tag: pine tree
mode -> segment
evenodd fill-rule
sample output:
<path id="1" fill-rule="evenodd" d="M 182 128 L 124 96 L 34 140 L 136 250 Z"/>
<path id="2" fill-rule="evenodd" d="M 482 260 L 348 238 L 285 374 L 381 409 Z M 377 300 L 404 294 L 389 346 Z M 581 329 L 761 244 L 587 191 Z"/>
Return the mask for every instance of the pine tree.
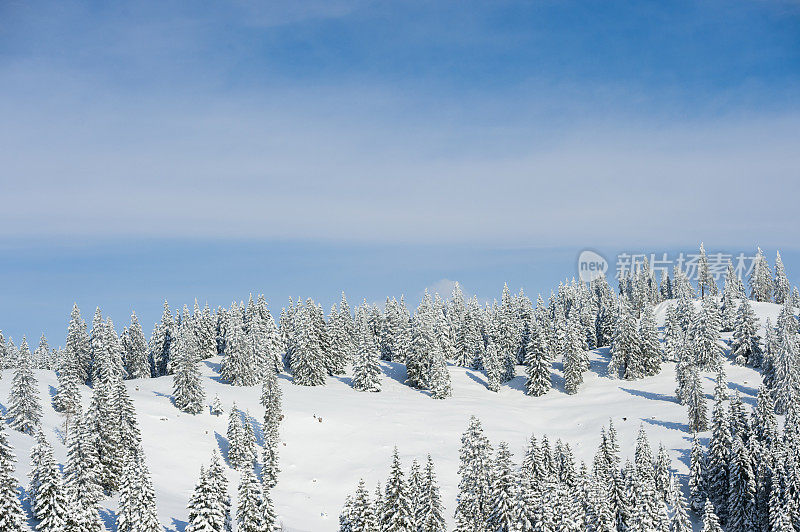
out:
<path id="1" fill-rule="evenodd" d="M 177 408 L 191 414 L 198 414 L 204 409 L 205 394 L 198 365 L 199 355 L 197 338 L 190 324 L 182 323 L 178 330 L 178 334 L 172 353 L 174 363 L 173 384 L 174 401 Z"/>
<path id="2" fill-rule="evenodd" d="M 379 362 L 379 352 L 373 336 L 369 330 L 365 315 L 361 313 L 357 325 L 358 348 L 354 357 L 353 370 L 353 388 L 360 391 L 379 392 L 381 388 L 380 376 L 382 374 Z"/>
<path id="3" fill-rule="evenodd" d="M 653 311 L 653 306 L 649 304 L 644 307 L 640 320 L 639 328 L 638 332 L 639 336 L 638 349 L 645 375 L 652 376 L 659 373 L 663 356 L 660 342 L 658 336 L 658 331 Z"/>
<path id="4" fill-rule="evenodd" d="M 253 458 L 252 451 L 252 445 L 248 437 L 246 426 L 249 425 L 249 421 L 245 424 L 242 420 L 242 414 L 238 409 L 234 403 L 229 415 L 229 421 L 227 430 L 228 446 L 228 461 L 233 469 L 239 469 L 251 466 Z"/>
<path id="5" fill-rule="evenodd" d="M 703 298 L 707 295 L 716 296 L 718 292 L 717 286 L 710 272 L 708 260 L 703 244 L 701 241 L 700 250 L 700 254 L 698 264 L 698 284 Z"/>
<path id="6" fill-rule="evenodd" d="M 186 528 L 186 532 L 221 532 L 225 531 L 225 518 L 224 511 L 220 504 L 220 494 L 213 482 L 209 477 L 205 470 L 201 467 L 200 479 L 189 501 L 189 520 Z"/>
<path id="7" fill-rule="evenodd" d="M 274 372 L 269 372 L 262 388 L 261 404 L 265 409 L 263 428 L 265 443 L 264 447 L 262 476 L 264 484 L 270 489 L 277 484 L 277 476 L 279 472 L 278 461 L 278 447 L 280 439 L 279 427 L 282 419 L 281 406 L 281 391 L 277 381 L 277 377 Z"/>
<path id="8" fill-rule="evenodd" d="M 10 426 L 17 430 L 30 435 L 35 434 L 39 427 L 42 414 L 39 396 L 38 383 L 33 372 L 31 354 L 24 337 L 19 350 L 16 369 L 12 379 L 10 393 L 8 415 L 11 419 Z"/>
<path id="9" fill-rule="evenodd" d="M 775 268 L 774 285 L 773 289 L 774 295 L 775 304 L 784 304 L 790 297 L 790 286 L 779 251 L 777 253 Z"/>
<path id="10" fill-rule="evenodd" d="M 511 454 L 506 443 L 502 441 L 498 446 L 497 456 L 494 463 L 493 479 L 490 498 L 490 511 L 486 529 L 498 532 L 513 532 L 516 519 L 515 515 L 516 481 L 511 460 Z"/>
<path id="11" fill-rule="evenodd" d="M 435 350 L 431 358 L 430 373 L 428 380 L 428 386 L 431 392 L 431 397 L 435 399 L 444 399 L 452 395 L 451 378 L 443 352 L 440 348 L 439 350 Z"/>
<path id="12" fill-rule="evenodd" d="M 611 360 L 608 367 L 608 374 L 617 376 L 627 379 L 636 379 L 644 376 L 644 368 L 640 358 L 639 336 L 636 325 L 636 321 L 629 307 L 625 301 L 621 299 L 618 314 L 618 320 L 613 334 L 611 348 Z"/>
<path id="13" fill-rule="evenodd" d="M 61 474 L 53 457 L 53 450 L 40 433 L 40 449 L 37 462 L 34 466 L 36 473 L 36 489 L 32 490 L 35 494 L 32 503 L 33 514 L 39 522 L 36 526 L 37 532 L 63 532 L 66 526 L 67 506 Z"/>
<path id="14" fill-rule="evenodd" d="M 220 369 L 220 377 L 235 386 L 251 386 L 260 381 L 250 337 L 249 339 L 244 328 L 242 312 L 239 308 L 231 306 L 226 326 L 225 349 L 225 356 L 222 361 Z"/>
<path id="15" fill-rule="evenodd" d="M 223 464 L 218 453 L 215 449 L 212 454 L 212 458 L 208 470 L 208 478 L 213 491 L 216 495 L 217 500 L 216 504 L 221 509 L 223 518 L 223 532 L 231 532 L 232 528 L 231 507 L 231 501 L 228 492 L 228 485 Z"/>
<path id="16" fill-rule="evenodd" d="M 419 388 L 427 388 L 430 363 L 433 353 L 440 348 L 436 338 L 434 327 L 434 314 L 433 303 L 429 295 L 426 291 L 413 319 L 411 348 L 406 358 L 408 381 L 410 385 Z"/>
<path id="17" fill-rule="evenodd" d="M 210 406 L 210 413 L 213 415 L 218 416 L 225 412 L 221 401 L 218 395 L 216 393 L 214 397 Z"/>
<path id="18" fill-rule="evenodd" d="M 392 463 L 385 489 L 380 529 L 385 532 L 404 532 L 412 529 L 413 523 L 413 519 L 405 481 L 404 481 L 397 448 L 395 447 L 393 452 Z"/>
<path id="19" fill-rule="evenodd" d="M 756 484 L 749 454 L 739 434 L 734 437 L 730 464 L 729 481 L 729 489 L 727 495 L 727 509 L 728 515 L 726 525 L 728 532 L 745 532 L 757 528 L 755 511 L 756 495 Z"/>
<path id="20" fill-rule="evenodd" d="M 721 363 L 721 350 L 718 344 L 720 332 L 719 316 L 713 299 L 709 297 L 703 300 L 701 310 L 697 315 L 691 327 L 690 334 L 693 340 L 693 348 L 695 355 L 695 359 L 700 368 L 704 370 L 716 370 Z"/>
<path id="21" fill-rule="evenodd" d="M 150 356 L 153 366 L 153 375 L 158 376 L 167 375 L 170 362 L 170 349 L 174 334 L 174 321 L 167 301 L 165 299 L 163 307 L 162 319 L 155 327 L 150 340 Z"/>
<path id="22" fill-rule="evenodd" d="M 491 447 L 484 433 L 480 422 L 476 417 L 472 416 L 468 427 L 461 439 L 459 475 L 460 479 L 458 487 L 457 504 L 455 513 L 456 523 L 456 531 L 461 532 L 482 532 L 490 511 L 490 494 L 492 479 L 492 472 Z"/>
<path id="23" fill-rule="evenodd" d="M 723 532 L 716 514 L 715 515 L 714 507 L 711 501 L 707 500 L 704 506 L 703 523 L 702 532 Z"/>
<path id="24" fill-rule="evenodd" d="M 371 501 L 363 479 L 361 479 L 355 494 L 352 500 L 347 520 L 348 524 L 346 530 L 349 532 L 372 532 L 378 530 L 377 526 L 376 517 Z"/>
<path id="25" fill-rule="evenodd" d="M 794 403 L 800 395 L 800 374 L 798 374 L 798 365 L 796 332 L 797 328 L 795 318 L 786 320 L 779 335 L 779 343 L 771 361 L 774 368 L 774 376 L 771 386 L 775 400 L 776 413 L 781 414 L 787 413 L 790 405 Z"/>
<path id="26" fill-rule="evenodd" d="M 585 341 L 580 333 L 578 326 L 578 322 L 570 317 L 567 330 L 567 339 L 563 356 L 564 377 L 566 394 L 576 394 L 579 386 L 583 383 L 584 358 L 586 351 Z"/>
<path id="27" fill-rule="evenodd" d="M 689 414 L 689 427 L 692 432 L 701 432 L 707 430 L 708 426 L 707 413 L 707 405 L 700 378 L 699 370 L 695 365 L 689 368 L 687 379 L 688 385 L 688 392 L 686 400 Z"/>
<path id="28" fill-rule="evenodd" d="M 761 366 L 762 357 L 762 351 L 760 343 L 760 337 L 758 333 L 758 322 L 752 307 L 747 299 L 743 299 L 738 309 L 734 325 L 734 329 L 733 342 L 731 348 L 731 354 L 735 359 L 736 363 L 742 365 L 746 364 L 755 367 Z"/>
<path id="29" fill-rule="evenodd" d="M 151 370 L 148 358 L 148 349 L 145 337 L 135 312 L 131 314 L 131 323 L 124 340 L 124 350 L 125 368 L 127 372 L 128 378 L 134 379 L 147 378 L 151 377 Z"/>
<path id="30" fill-rule="evenodd" d="M 24 518 L 18 495 L 18 489 L 17 482 L 13 475 L 15 457 L 6 437 L 4 430 L 4 422 L 0 417 L 0 530 L 11 532 L 21 532 L 23 529 L 23 520 Z"/>
<path id="31" fill-rule="evenodd" d="M 533 396 L 540 396 L 546 394 L 552 386 L 551 379 L 551 362 L 549 356 L 549 348 L 545 332 L 537 319 L 535 317 L 530 320 L 529 331 L 529 338 L 526 351 L 526 359 L 525 361 L 527 378 L 526 385 L 526 394 Z"/>
<path id="32" fill-rule="evenodd" d="M 486 348 L 483 363 L 485 368 L 487 379 L 487 388 L 491 391 L 498 392 L 500 388 L 502 377 L 502 364 L 499 358 L 499 354 L 496 346 L 491 340 Z"/>
<path id="33" fill-rule="evenodd" d="M 297 317 L 295 345 L 292 351 L 291 361 L 293 374 L 293 382 L 298 385 L 311 386 L 324 385 L 327 372 L 324 361 L 322 347 L 316 326 L 315 311 L 313 302 L 309 299 L 299 312 Z"/>
<path id="34" fill-rule="evenodd" d="M 266 529 L 264 521 L 264 504 L 262 490 L 257 478 L 251 469 L 247 467 L 242 474 L 238 490 L 237 522 L 239 532 L 264 532 Z"/>
<path id="35" fill-rule="evenodd" d="M 446 525 L 444 517 L 444 509 L 442 504 L 432 458 L 428 455 L 425 467 L 422 485 L 421 498 L 416 518 L 417 525 L 420 532 L 446 532 Z"/>
<path id="36" fill-rule="evenodd" d="M 683 493 L 678 486 L 677 482 L 673 478 L 672 487 L 672 498 L 675 502 L 673 508 L 673 512 L 670 521 L 670 532 L 692 532 L 693 528 L 688 515 L 688 505 Z"/>
<path id="37" fill-rule="evenodd" d="M 123 467 L 120 486 L 119 509 L 117 516 L 117 532 L 158 532 L 162 527 L 158 521 L 155 503 L 155 497 L 148 469 L 145 463 L 143 450 L 139 447 L 127 453 L 125 463 Z"/>
<path id="38" fill-rule="evenodd" d="M 758 248 L 756 258 L 755 256 L 749 280 L 751 291 L 751 299 L 761 302 L 770 302 L 773 288 L 773 281 L 767 261 L 761 249 Z"/>
<path id="39" fill-rule="evenodd" d="M 101 468 L 96 446 L 93 436 L 93 429 L 90 425 L 87 417 L 83 417 L 79 407 L 74 416 L 76 420 L 68 434 L 68 445 L 67 464 L 65 470 L 65 490 L 67 502 L 67 531 L 77 530 L 88 532 L 100 532 L 102 528 L 102 522 L 99 515 L 98 504 L 102 496 L 102 491 L 100 473 Z"/>
<path id="40" fill-rule="evenodd" d="M 718 397 L 712 415 L 712 429 L 707 467 L 707 496 L 714 504 L 718 516 L 724 520 L 728 516 L 727 507 L 732 440 L 727 416 L 723 406 L 721 398 Z"/>

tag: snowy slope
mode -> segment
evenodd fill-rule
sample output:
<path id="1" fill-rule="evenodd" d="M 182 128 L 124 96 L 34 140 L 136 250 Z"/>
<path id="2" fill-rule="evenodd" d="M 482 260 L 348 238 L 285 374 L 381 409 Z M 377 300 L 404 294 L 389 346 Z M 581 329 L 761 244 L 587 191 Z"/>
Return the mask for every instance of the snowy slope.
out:
<path id="1" fill-rule="evenodd" d="M 352 391 L 349 377 L 330 378 L 326 387 L 295 387 L 284 374 L 280 381 L 284 393 L 279 485 L 271 492 L 277 511 L 287 530 L 319 531 L 336 530 L 342 502 L 363 476 L 372 490 L 387 474 L 392 446 L 397 445 L 406 471 L 413 457 L 423 460 L 428 452 L 434 457 L 450 526 L 456 499 L 459 439 L 472 413 L 480 418 L 491 442 L 507 441 L 518 462 L 531 433 L 564 440 L 573 447 L 577 459 L 590 462 L 597 447 L 600 429 L 612 418 L 621 438 L 623 455 L 631 456 L 639 427 L 644 424 L 654 448 L 662 441 L 673 460 L 673 467 L 681 476 L 686 475 L 691 434 L 688 430 L 686 409 L 674 401 L 674 364 L 666 363 L 660 375 L 634 382 L 607 378 L 608 349 L 593 351 L 590 369 L 577 396 L 564 394 L 558 364 L 554 371 L 554 389 L 540 399 L 524 395 L 522 367 L 518 367 L 519 376 L 495 394 L 487 390 L 483 373 L 451 365 L 454 397 L 441 401 L 432 400 L 426 393 L 402 385 L 406 373 L 403 365 L 383 363 L 383 391 L 375 394 Z M 226 409 L 224 416 L 181 414 L 171 403 L 172 377 L 125 381 L 138 411 L 147 460 L 153 476 L 161 522 L 167 529 L 182 531 L 187 517 L 186 503 L 198 476 L 200 466 L 207 463 L 214 448 L 226 450 L 227 410 L 234 402 L 260 422 L 263 412 L 259 404 L 260 387 L 235 388 L 218 381 L 218 358 L 203 363 L 204 379 L 208 402 L 218 393 Z M 44 425 L 47 437 L 54 444 L 57 459 L 63 463 L 67 453 L 60 439 L 62 419 L 48 402 L 57 382 L 53 373 L 39 371 L 37 375 L 45 409 Z M 752 369 L 729 365 L 726 369 L 731 388 L 740 392 L 746 405 L 753 405 L 761 377 Z M 19 459 L 16 475 L 23 480 L 29 470 L 28 455 L 34 439 L 9 429 L 7 433 Z M 774 322 L 780 307 L 762 302 L 753 306 L 760 319 L 768 317 Z M 11 374 L 7 370 L 0 381 L 0 404 L 7 406 Z M 116 502 L 106 499 L 104 517 L 111 530 Z M 239 473 L 229 469 L 230 490 L 235 502 Z M 710 401 L 714 375 L 705 374 L 705 387 Z M 658 308 L 658 315 L 663 321 L 664 306 Z M 89 389 L 84 389 L 84 401 L 88 403 Z"/>

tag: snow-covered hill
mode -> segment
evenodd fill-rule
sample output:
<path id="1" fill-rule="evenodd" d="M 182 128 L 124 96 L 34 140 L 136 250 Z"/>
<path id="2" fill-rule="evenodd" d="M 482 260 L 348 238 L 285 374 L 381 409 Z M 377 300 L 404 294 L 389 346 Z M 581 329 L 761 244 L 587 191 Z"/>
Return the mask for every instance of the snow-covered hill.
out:
<path id="1" fill-rule="evenodd" d="M 577 395 L 564 394 L 559 363 L 554 368 L 554 389 L 541 398 L 524 395 L 522 367 L 518 367 L 518 376 L 495 394 L 486 389 L 484 373 L 451 365 L 453 397 L 442 401 L 432 400 L 426 393 L 403 385 L 406 370 L 402 365 L 383 362 L 383 390 L 379 393 L 363 393 L 352 390 L 349 376 L 330 378 L 325 387 L 304 387 L 293 385 L 286 374 L 281 376 L 284 417 L 281 430 L 279 485 L 271 492 L 278 515 L 287 530 L 323 531 L 336 530 L 342 502 L 363 476 L 371 488 L 385 478 L 393 445 L 397 445 L 406 469 L 414 457 L 422 459 L 430 452 L 436 465 L 448 519 L 452 521 L 457 486 L 458 448 L 470 415 L 479 416 L 492 443 L 507 441 L 518 462 L 532 432 L 570 443 L 578 460 L 591 461 L 597 446 L 600 428 L 612 419 L 620 435 L 623 455 L 630 456 L 639 426 L 644 425 L 654 447 L 663 442 L 673 461 L 673 468 L 685 479 L 691 436 L 687 426 L 687 411 L 674 400 L 674 364 L 665 363 L 660 375 L 632 382 L 607 378 L 608 350 L 604 348 L 591 353 L 591 367 Z M 219 358 L 211 359 L 202 364 L 208 402 L 218 393 L 227 412 L 216 418 L 207 411 L 195 416 L 179 412 L 171 403 L 172 377 L 125 381 L 138 412 L 144 447 L 155 486 L 160 520 L 167 529 L 182 531 L 187 518 L 186 505 L 202 465 L 208 463 L 212 450 L 218 447 L 225 456 L 227 413 L 234 402 L 260 422 L 263 412 L 259 403 L 260 387 L 233 387 L 218 381 Z M 54 411 L 49 401 L 57 383 L 53 372 L 38 371 L 37 375 L 45 413 L 43 425 L 47 438 L 55 445 L 56 459 L 63 463 L 67 452 L 60 438 L 64 419 Z M 726 364 L 730 389 L 739 391 L 745 403 L 752 406 L 761 380 L 756 370 Z M 7 433 L 19 459 L 16 475 L 27 485 L 28 457 L 34 439 L 9 429 Z M 760 319 L 776 319 L 780 306 L 755 302 L 754 308 Z M 0 382 L 0 403 L 6 408 L 11 376 L 8 370 Z M 113 529 L 115 500 L 105 500 L 103 516 L 109 528 Z M 239 473 L 228 470 L 234 504 Z M 710 402 L 714 375 L 704 373 L 704 384 Z M 657 317 L 663 322 L 664 303 L 657 310 Z M 88 404 L 89 389 L 82 391 Z"/>

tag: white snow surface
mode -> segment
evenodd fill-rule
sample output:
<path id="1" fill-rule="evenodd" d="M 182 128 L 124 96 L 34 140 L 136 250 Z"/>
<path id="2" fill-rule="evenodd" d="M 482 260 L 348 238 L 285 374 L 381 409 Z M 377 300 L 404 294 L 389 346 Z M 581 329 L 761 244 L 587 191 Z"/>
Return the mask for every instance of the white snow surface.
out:
<path id="1" fill-rule="evenodd" d="M 524 367 L 517 366 L 517 376 L 496 394 L 486 389 L 484 373 L 450 365 L 454 396 L 445 400 L 433 400 L 427 393 L 403 385 L 405 366 L 384 361 L 381 393 L 356 392 L 350 386 L 350 376 L 330 377 L 325 387 L 303 387 L 292 384 L 288 375 L 281 375 L 284 419 L 281 426 L 279 485 L 270 492 L 280 521 L 290 531 L 337 531 L 338 515 L 346 495 L 353 492 L 360 478 L 364 478 L 373 494 L 376 484 L 385 480 L 392 450 L 396 444 L 406 472 L 415 457 L 422 463 L 429 452 L 433 456 L 450 527 L 457 493 L 460 438 L 472 414 L 477 415 L 493 445 L 506 440 L 519 464 L 530 435 L 547 435 L 552 445 L 559 438 L 572 446 L 577 460 L 585 460 L 589 466 L 598 444 L 600 429 L 612 419 L 620 437 L 623 457 L 632 457 L 639 426 L 645 426 L 654 453 L 662 442 L 672 459 L 672 466 L 685 484 L 691 439 L 686 408 L 675 401 L 674 363 L 664 363 L 660 375 L 631 382 L 607 377 L 608 348 L 591 352 L 591 368 L 576 395 L 564 394 L 560 362 L 553 365 L 553 390 L 539 398 L 524 395 Z M 156 493 L 159 517 L 166 530 L 182 531 L 187 521 L 187 502 L 197 480 L 201 465 L 207 464 L 215 447 L 225 456 L 228 413 L 233 403 L 256 418 L 259 428 L 264 414 L 259 402 L 261 387 L 234 387 L 219 381 L 219 358 L 202 361 L 207 404 L 218 394 L 226 410 L 222 416 L 212 416 L 207 410 L 194 416 L 179 412 L 171 402 L 172 377 L 125 381 L 136 407 L 145 450 Z M 58 381 L 52 372 L 37 371 L 44 412 L 43 428 L 59 462 L 65 463 L 66 449 L 62 441 L 64 418 L 53 410 L 50 400 Z M 761 378 L 755 370 L 725 362 L 730 389 L 739 391 L 746 406 L 753 406 Z M 35 439 L 5 427 L 18 459 L 16 474 L 23 486 L 27 486 L 29 454 Z M 780 306 L 768 303 L 752 303 L 757 316 L 775 322 Z M 114 530 L 115 498 L 102 501 L 104 521 L 108 530 Z M 5 414 L 12 373 L 7 369 L 0 380 L 0 404 Z M 239 473 L 228 468 L 229 489 L 235 507 Z M 710 407 L 715 374 L 704 374 L 705 387 Z M 667 303 L 660 304 L 656 313 L 661 325 Z M 83 400 L 87 406 L 91 390 L 83 388 Z"/>

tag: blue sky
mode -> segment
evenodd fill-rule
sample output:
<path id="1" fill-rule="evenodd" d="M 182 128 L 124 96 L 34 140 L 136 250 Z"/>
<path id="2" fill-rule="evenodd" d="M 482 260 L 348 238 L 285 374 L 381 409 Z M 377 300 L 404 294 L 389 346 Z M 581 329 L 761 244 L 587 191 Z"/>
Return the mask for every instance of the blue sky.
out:
<path id="1" fill-rule="evenodd" d="M 700 240 L 719 250 L 781 249 L 790 272 L 799 270 L 796 207 L 800 191 L 800 5 L 796 1 L 656 2 L 399 2 L 330 0 L 301 2 L 21 2 L 0 2 L 0 327 L 8 336 L 47 334 L 59 343 L 73 299 L 89 311 L 99 303 L 122 328 L 133 305 L 149 329 L 165 296 L 177 305 L 198 298 L 220 305 L 262 290 L 278 309 L 289 294 L 315 297 L 328 304 L 342 288 L 355 299 L 419 293 L 425 286 L 456 278 L 480 297 L 493 298 L 505 280 L 535 292 L 572 273 L 580 249 L 694 250 Z"/>

